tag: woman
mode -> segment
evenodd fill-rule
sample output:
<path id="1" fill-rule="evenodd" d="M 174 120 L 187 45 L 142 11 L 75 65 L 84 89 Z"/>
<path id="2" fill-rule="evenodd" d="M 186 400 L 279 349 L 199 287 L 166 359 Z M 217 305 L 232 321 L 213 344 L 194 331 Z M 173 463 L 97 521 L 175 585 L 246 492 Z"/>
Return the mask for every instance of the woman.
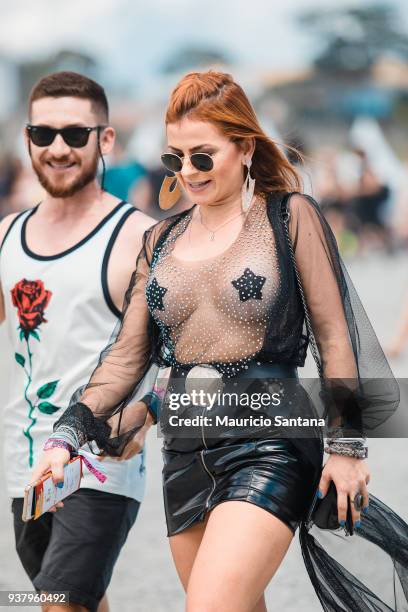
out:
<path id="1" fill-rule="evenodd" d="M 297 367 L 304 364 L 309 332 L 304 331 L 304 307 L 308 310 L 319 349 L 318 357 L 325 379 L 326 392 L 337 405 L 335 380 L 345 382 L 339 386 L 353 394 L 353 383 L 367 374 L 367 355 L 387 377 L 389 370 L 363 311 L 353 312 L 353 305 L 359 306 L 358 298 L 349 292 L 331 232 L 313 201 L 296 193 L 289 200 L 289 236 L 293 245 L 299 280 L 296 276 L 281 206 L 286 193 L 300 189 L 296 172 L 277 146 L 265 135 L 243 90 L 226 73 L 191 73 L 183 78 L 171 95 L 166 117 L 168 152 L 161 157 L 166 167 L 176 175 L 165 179 L 160 204 L 167 209 L 176 201 L 180 185 L 195 206 L 156 225 L 147 234 L 127 295 L 122 322 L 114 341 L 105 351 L 85 390 L 79 390 L 48 441 L 34 479 L 51 466 L 55 481 L 62 480 L 62 467 L 72 451 L 91 439 L 108 454 L 119 455 L 135 432 L 158 415 L 145 387 L 156 371 L 152 365 L 171 366 L 170 388 L 184 392 L 203 382 L 205 388 L 224 383 L 226 389 L 245 379 L 259 391 L 265 380 L 297 381 Z M 208 436 L 205 424 L 199 426 L 199 435 L 177 434 L 165 422 L 163 485 L 170 545 L 179 576 L 187 594 L 186 611 L 265 612 L 264 591 L 283 559 L 298 526 L 304 526 L 318 484 L 323 497 L 332 479 L 338 492 L 338 520 L 345 525 L 349 498 L 351 502 L 352 520 L 357 530 L 364 523 L 356 499 L 360 493 L 367 511 L 369 475 L 364 438 L 338 438 L 328 442 L 329 457 L 321 474 L 322 450 L 321 431 L 312 430 L 307 437 L 284 437 L 271 427 L 262 438 L 256 428 L 246 435 L 237 427 Z M 304 552 L 311 555 L 307 563 L 310 574 L 316 574 L 318 544 L 304 531 Z M 363 418 L 351 418 L 359 431 L 365 426 L 365 416 L 376 417 L 365 393 Z M 327 580 L 312 578 L 322 602 Z M 189 404 L 186 415 L 197 414 L 197 406 Z M 303 306 L 298 281 L 306 298 Z M 304 394 L 296 406 L 303 409 Z M 388 399 L 395 391 L 391 383 Z"/>

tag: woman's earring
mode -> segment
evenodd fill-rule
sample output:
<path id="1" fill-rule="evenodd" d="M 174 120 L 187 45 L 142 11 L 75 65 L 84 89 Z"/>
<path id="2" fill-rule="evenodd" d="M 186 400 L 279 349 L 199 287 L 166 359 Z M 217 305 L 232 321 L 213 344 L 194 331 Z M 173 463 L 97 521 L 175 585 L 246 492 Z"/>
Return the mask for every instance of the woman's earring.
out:
<path id="1" fill-rule="evenodd" d="M 255 186 L 255 179 L 251 177 L 250 170 L 252 164 L 252 160 L 250 159 L 244 162 L 247 168 L 247 174 L 246 179 L 242 187 L 241 197 L 242 201 L 242 208 L 243 212 L 247 212 L 251 204 L 253 198 Z"/>
<path id="2" fill-rule="evenodd" d="M 178 181 L 176 176 L 168 176 L 166 175 L 161 186 L 159 197 L 159 205 L 162 210 L 168 210 L 172 208 L 177 202 L 181 196 L 182 192 L 179 186 Z"/>

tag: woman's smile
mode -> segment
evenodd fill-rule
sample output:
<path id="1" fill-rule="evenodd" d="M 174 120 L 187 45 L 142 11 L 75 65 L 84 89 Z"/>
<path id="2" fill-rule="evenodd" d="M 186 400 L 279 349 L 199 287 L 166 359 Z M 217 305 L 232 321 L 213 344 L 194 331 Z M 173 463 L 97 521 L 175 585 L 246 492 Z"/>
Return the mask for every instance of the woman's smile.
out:
<path id="1" fill-rule="evenodd" d="M 185 186 L 191 191 L 195 193 L 204 191 L 209 185 L 211 182 L 211 180 L 206 180 L 204 181 L 185 181 Z"/>

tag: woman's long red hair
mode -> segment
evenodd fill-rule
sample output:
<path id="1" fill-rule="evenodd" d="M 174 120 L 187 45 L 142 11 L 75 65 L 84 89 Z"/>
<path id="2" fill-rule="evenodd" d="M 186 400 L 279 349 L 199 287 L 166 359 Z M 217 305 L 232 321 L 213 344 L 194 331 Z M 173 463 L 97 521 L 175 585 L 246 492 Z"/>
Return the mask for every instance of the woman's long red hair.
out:
<path id="1" fill-rule="evenodd" d="M 289 161 L 275 142 L 265 134 L 260 125 L 253 108 L 242 88 L 237 84 L 229 74 L 214 71 L 189 73 L 183 77 L 171 94 L 166 114 L 166 124 L 178 122 L 185 116 L 197 120 L 209 122 L 216 126 L 223 134 L 238 144 L 242 144 L 246 139 L 255 139 L 255 151 L 252 159 L 251 174 L 256 181 L 256 193 L 265 193 L 279 191 L 301 191 L 301 180 L 295 168 Z"/>

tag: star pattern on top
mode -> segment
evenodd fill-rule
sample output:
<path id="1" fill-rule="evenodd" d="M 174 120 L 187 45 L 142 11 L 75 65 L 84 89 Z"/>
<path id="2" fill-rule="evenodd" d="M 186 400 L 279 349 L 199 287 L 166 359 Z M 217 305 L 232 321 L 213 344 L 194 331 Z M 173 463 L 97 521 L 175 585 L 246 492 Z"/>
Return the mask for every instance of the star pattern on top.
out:
<path id="1" fill-rule="evenodd" d="M 263 298 L 262 293 L 262 288 L 267 278 L 260 275 L 256 275 L 250 268 L 246 268 L 243 274 L 238 278 L 232 281 L 231 282 L 235 289 L 237 289 L 239 293 L 239 297 L 240 301 L 244 302 L 250 299 L 256 299 L 260 300 Z"/>
<path id="2" fill-rule="evenodd" d="M 167 292 L 167 288 L 160 286 L 157 281 L 156 277 L 154 277 L 148 288 L 149 305 L 151 310 L 152 311 L 156 309 L 164 312 L 165 308 L 163 301 L 164 296 Z"/>

